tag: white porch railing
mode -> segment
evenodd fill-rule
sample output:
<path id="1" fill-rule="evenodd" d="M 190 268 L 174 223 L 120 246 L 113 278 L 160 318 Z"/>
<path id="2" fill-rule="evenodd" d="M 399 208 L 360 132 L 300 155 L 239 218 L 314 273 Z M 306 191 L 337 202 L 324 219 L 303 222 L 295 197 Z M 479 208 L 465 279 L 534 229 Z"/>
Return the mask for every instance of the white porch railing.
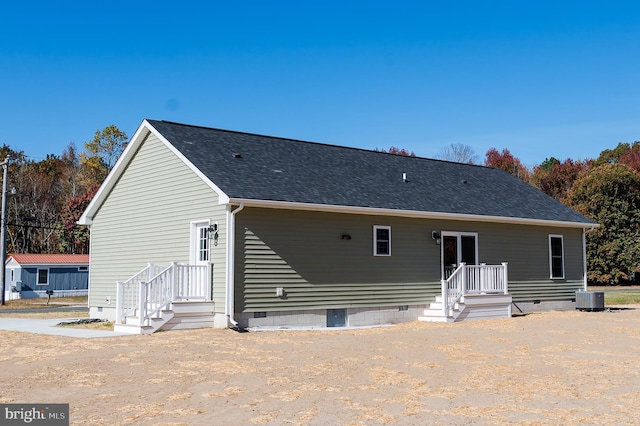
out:
<path id="1" fill-rule="evenodd" d="M 450 312 L 463 296 L 470 294 L 483 294 L 498 293 L 508 294 L 508 281 L 507 262 L 500 265 L 468 265 L 461 263 L 455 271 L 446 279 L 442 279 L 442 289 L 443 311 L 444 315 L 448 316 Z"/>
<path id="2" fill-rule="evenodd" d="M 211 288 L 210 283 L 211 269 L 210 265 L 192 265 L 173 263 L 165 268 L 151 264 L 126 281 L 117 283 L 116 306 L 116 324 L 124 324 L 127 316 L 137 316 L 137 326 L 149 325 L 150 319 L 158 316 L 162 310 L 168 307 L 171 302 L 182 300 L 211 300 Z"/>

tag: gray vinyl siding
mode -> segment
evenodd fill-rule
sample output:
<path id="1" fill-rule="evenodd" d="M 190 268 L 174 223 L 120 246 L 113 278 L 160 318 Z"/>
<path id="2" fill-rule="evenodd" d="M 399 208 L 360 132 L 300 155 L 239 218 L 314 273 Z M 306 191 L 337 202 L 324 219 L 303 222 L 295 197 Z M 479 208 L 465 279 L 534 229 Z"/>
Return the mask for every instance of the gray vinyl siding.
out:
<path id="1" fill-rule="evenodd" d="M 440 292 L 440 247 L 431 237 L 432 231 L 478 232 L 478 262 L 490 264 L 508 263 L 510 288 L 514 300 L 566 300 L 574 298 L 583 278 L 581 229 L 436 220 L 247 208 L 237 215 L 236 248 L 236 311 L 245 312 L 378 306 L 411 305 L 427 303 Z M 564 236 L 565 280 L 550 280 L 548 234 L 559 234 Z M 373 225 L 391 226 L 391 256 L 373 256 Z M 286 298 L 275 297 L 277 287 L 284 287 Z M 341 234 L 350 234 L 351 240 L 341 240 Z"/>
<path id="2" fill-rule="evenodd" d="M 237 215 L 236 288 L 236 310 L 243 312 L 378 306 L 398 306 L 411 304 L 426 303 L 439 291 L 438 249 L 429 238 L 415 238 L 417 229 L 412 220 L 341 214 L 332 214 L 247 208 Z M 390 225 L 392 229 L 392 256 L 373 256 L 373 225 Z M 286 293 L 284 298 L 275 297 L 276 287 L 283 287 Z M 350 234 L 351 240 L 341 240 L 342 233 Z"/>
<path id="3" fill-rule="evenodd" d="M 155 136 L 151 135 L 141 146 L 93 219 L 91 230 L 90 307 L 115 307 L 116 281 L 124 281 L 142 269 L 149 263 L 167 266 L 172 262 L 188 262 L 190 253 L 191 221 L 206 220 L 219 223 L 219 238 L 217 246 L 211 246 L 211 255 L 213 279 L 213 296 L 216 312 L 224 312 L 225 287 L 226 210 L 224 205 L 218 205 L 218 195 L 207 185 Z"/>

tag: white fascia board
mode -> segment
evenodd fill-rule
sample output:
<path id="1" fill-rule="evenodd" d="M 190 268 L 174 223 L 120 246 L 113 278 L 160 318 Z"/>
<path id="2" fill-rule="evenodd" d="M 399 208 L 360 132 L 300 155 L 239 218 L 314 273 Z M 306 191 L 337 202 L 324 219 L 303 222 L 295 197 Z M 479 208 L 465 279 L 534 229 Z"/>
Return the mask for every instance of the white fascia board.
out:
<path id="1" fill-rule="evenodd" d="M 117 181 L 124 172 L 140 146 L 151 132 L 168 148 L 209 186 L 219 195 L 220 203 L 225 205 L 228 201 L 228 196 L 189 161 L 165 138 L 145 119 L 138 128 L 106 179 L 102 184 L 77 223 L 81 225 L 91 225 L 93 217 L 108 195 Z"/>
<path id="2" fill-rule="evenodd" d="M 317 211 L 337 213 L 402 217 L 432 219 L 482 222 L 503 223 L 527 225 L 588 229 L 599 227 L 601 225 L 578 222 L 553 221 L 549 220 L 494 216 L 450 213 L 404 210 L 363 207 L 332 205 L 264 200 L 229 198 L 229 204 L 243 204 L 247 207 L 253 207 L 296 210 Z"/>

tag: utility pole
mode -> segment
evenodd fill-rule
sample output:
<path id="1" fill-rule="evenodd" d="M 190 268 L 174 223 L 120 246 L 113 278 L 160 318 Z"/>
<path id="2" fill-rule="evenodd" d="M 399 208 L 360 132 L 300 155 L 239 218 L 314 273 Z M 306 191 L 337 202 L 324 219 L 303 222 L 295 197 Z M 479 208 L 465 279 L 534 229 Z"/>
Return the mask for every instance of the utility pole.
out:
<path id="1" fill-rule="evenodd" d="M 2 261 L 1 276 L 1 286 L 0 305 L 5 305 L 5 297 L 6 265 L 6 235 L 7 231 L 6 208 L 6 204 L 8 172 L 8 166 L 10 158 L 8 156 L 0 165 L 3 169 L 2 195 L 1 212 L 0 235 L 0 257 Z"/>

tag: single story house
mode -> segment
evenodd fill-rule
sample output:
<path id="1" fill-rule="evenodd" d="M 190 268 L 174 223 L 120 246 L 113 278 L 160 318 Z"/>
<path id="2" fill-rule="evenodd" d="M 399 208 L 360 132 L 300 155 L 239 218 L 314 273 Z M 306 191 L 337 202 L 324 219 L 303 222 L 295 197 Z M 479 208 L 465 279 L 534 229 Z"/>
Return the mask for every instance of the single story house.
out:
<path id="1" fill-rule="evenodd" d="M 585 234 L 599 225 L 504 171 L 485 167 L 154 120 L 144 120 L 78 223 L 91 227 L 90 316 L 112 319 L 135 332 L 202 326 L 229 327 L 355 326 L 421 319 L 450 320 L 511 314 L 511 309 L 528 310 L 573 307 L 576 291 L 586 289 Z"/>
<path id="2" fill-rule="evenodd" d="M 5 290 L 7 300 L 22 298 L 80 296 L 86 296 L 88 292 L 89 260 L 89 255 L 75 254 L 11 254 L 6 260 Z"/>

